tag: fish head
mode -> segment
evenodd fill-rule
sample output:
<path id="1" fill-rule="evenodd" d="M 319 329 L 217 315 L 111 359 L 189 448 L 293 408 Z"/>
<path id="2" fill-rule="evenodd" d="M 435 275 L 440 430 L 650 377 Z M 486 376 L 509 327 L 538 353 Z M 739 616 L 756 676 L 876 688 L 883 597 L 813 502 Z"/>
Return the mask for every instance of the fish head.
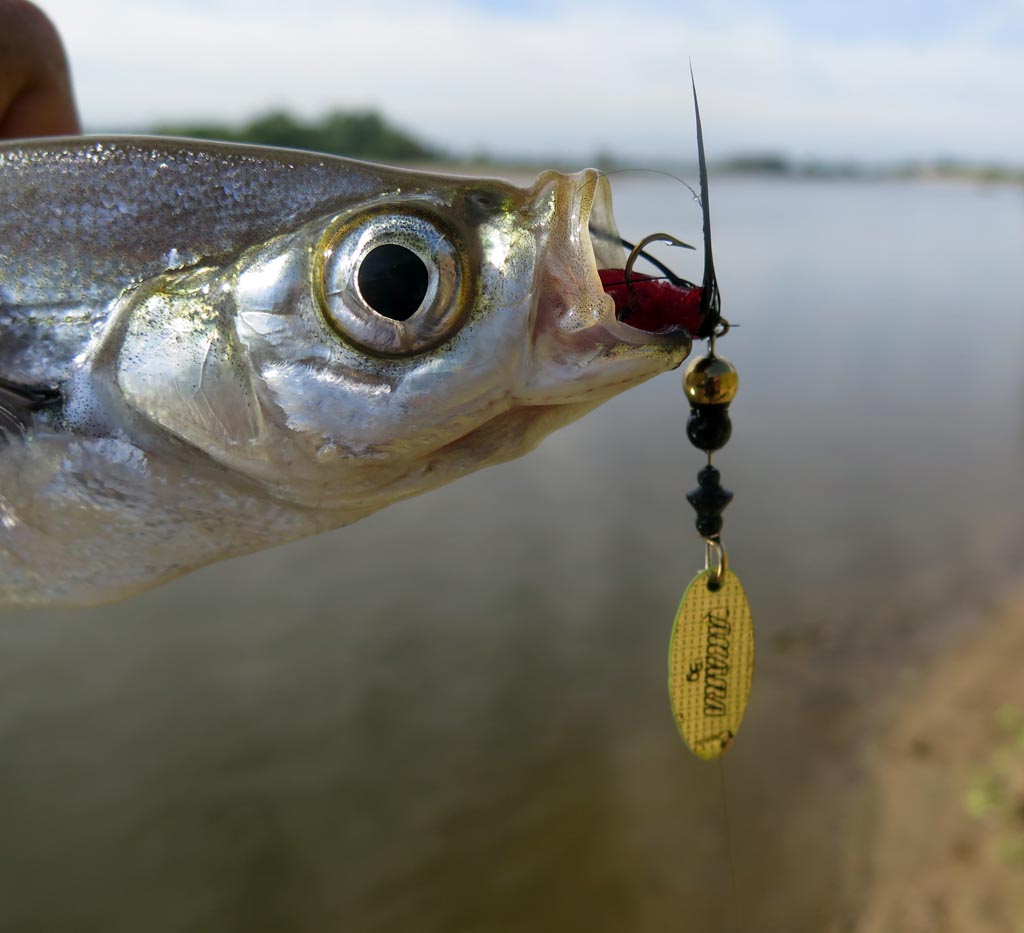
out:
<path id="1" fill-rule="evenodd" d="M 161 275 L 128 294 L 113 359 L 117 389 L 134 414 L 201 450 L 219 464 L 260 484 L 277 499 L 343 514 L 363 514 L 528 451 L 553 431 L 620 392 L 681 364 L 692 346 L 687 334 L 653 334 L 621 322 L 597 270 L 623 266 L 607 178 L 593 170 L 567 175 L 546 171 L 530 186 L 374 168 L 381 180 L 378 191 L 253 244 L 228 260 Z"/>

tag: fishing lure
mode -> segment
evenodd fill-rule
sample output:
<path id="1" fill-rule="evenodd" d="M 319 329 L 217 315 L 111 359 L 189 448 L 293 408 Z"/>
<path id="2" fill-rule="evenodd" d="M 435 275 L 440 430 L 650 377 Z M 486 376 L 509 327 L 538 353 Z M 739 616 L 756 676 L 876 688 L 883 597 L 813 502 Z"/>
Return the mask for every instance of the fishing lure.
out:
<path id="1" fill-rule="evenodd" d="M 721 540 L 722 514 L 734 495 L 722 487 L 719 472 L 712 462 L 714 452 L 724 447 L 732 434 L 728 408 L 738 389 L 738 373 L 730 361 L 716 355 L 716 339 L 728 333 L 729 323 L 721 317 L 719 291 L 712 255 L 708 176 L 699 107 L 694 83 L 693 92 L 696 123 L 703 228 L 704 268 L 699 307 L 703 334 L 708 340 L 708 354 L 692 361 L 684 373 L 683 388 L 691 407 L 686 434 L 693 445 L 707 454 L 707 464 L 698 472 L 698 486 L 685 497 L 696 511 L 696 529 L 705 542 L 705 568 L 696 574 L 687 588 L 675 618 L 669 647 L 668 678 L 672 707 L 680 733 L 693 752 L 702 759 L 716 759 L 729 747 L 742 721 L 753 681 L 754 639 L 750 607 L 738 577 L 729 569 L 727 552 Z"/>
<path id="2" fill-rule="evenodd" d="M 693 752 L 702 759 L 716 759 L 729 747 L 740 726 L 752 687 L 754 642 L 751 612 L 740 580 L 729 568 L 727 552 L 721 538 L 724 511 L 734 494 L 722 487 L 719 470 L 713 465 L 713 454 L 727 443 L 732 433 L 728 410 L 738 388 L 738 374 L 732 363 L 716 354 L 716 341 L 731 329 L 720 310 L 720 294 L 713 263 L 707 170 L 698 100 L 693 86 L 703 227 L 704 269 L 700 287 L 683 279 L 645 252 L 647 244 L 659 241 L 692 250 L 692 246 L 664 233 L 651 234 L 635 245 L 622 241 L 632 250 L 622 275 L 602 269 L 604 288 L 615 299 L 619 318 L 644 329 L 677 327 L 708 341 L 708 354 L 692 361 L 684 373 L 683 388 L 691 409 L 686 428 L 689 441 L 707 455 L 707 463 L 698 473 L 698 486 L 685 496 L 696 512 L 696 527 L 705 544 L 705 567 L 690 581 L 676 614 L 669 646 L 668 677 L 671 704 L 680 734 Z M 633 272 L 633 265 L 641 256 L 656 265 L 663 274 L 662 278 Z"/>

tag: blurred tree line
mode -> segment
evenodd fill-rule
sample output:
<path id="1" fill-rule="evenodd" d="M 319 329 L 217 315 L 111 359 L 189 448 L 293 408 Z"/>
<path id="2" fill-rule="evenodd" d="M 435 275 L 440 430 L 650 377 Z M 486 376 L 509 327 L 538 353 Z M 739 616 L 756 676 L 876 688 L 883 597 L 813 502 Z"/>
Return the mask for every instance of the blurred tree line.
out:
<path id="1" fill-rule="evenodd" d="M 375 112 L 331 112 L 318 121 L 306 122 L 284 111 L 275 111 L 256 118 L 240 127 L 214 123 L 189 123 L 160 125 L 153 130 L 159 135 L 176 136 L 301 149 L 357 158 L 432 161 L 440 159 L 444 154 L 391 125 Z"/>

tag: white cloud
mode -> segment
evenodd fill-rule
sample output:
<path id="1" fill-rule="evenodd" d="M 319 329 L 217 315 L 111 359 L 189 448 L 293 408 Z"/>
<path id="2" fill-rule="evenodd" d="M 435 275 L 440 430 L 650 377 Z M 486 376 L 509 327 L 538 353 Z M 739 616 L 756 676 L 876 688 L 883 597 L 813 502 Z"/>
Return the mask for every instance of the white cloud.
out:
<path id="1" fill-rule="evenodd" d="M 957 36 L 918 41 L 873 38 L 848 41 L 801 36 L 777 19 L 696 25 L 682 12 L 646 16 L 624 3 L 565 6 L 539 16 L 503 15 L 447 0 L 431 3 L 232 3 L 185 5 L 132 0 L 54 0 L 43 4 L 59 25 L 69 51 L 84 119 L 91 126 L 138 127 L 173 118 L 215 117 L 237 122 L 278 104 L 310 116 L 335 107 L 373 107 L 438 144 L 455 149 L 586 155 L 601 148 L 634 155 L 689 157 L 694 149 L 686 58 L 695 61 L 710 152 L 774 148 L 799 154 L 889 157 L 946 153 L 1024 163 L 1024 72 L 1019 51 L 980 27 Z"/>

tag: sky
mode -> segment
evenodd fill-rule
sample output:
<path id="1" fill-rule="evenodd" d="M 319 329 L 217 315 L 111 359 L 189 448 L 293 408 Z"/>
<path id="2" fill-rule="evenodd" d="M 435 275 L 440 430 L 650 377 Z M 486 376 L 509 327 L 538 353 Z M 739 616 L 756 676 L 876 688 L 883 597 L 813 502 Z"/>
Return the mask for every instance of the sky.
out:
<path id="1" fill-rule="evenodd" d="M 376 2 L 337 0 L 37 0 L 63 33 L 87 130 L 139 130 L 163 121 L 213 119 L 237 123 L 278 106 L 310 118 L 332 109 L 375 109 L 433 145 L 459 153 L 585 157 L 602 151 L 636 159 L 690 159 L 694 143 L 688 60 L 696 72 L 708 153 L 713 158 L 742 153 L 778 153 L 797 158 L 854 159 L 869 162 L 950 157 L 986 163 L 1024 165 L 1024 0 L 861 0 L 855 3 L 832 0 L 723 0 L 695 3 L 667 0 L 547 0 L 382 0 Z"/>

